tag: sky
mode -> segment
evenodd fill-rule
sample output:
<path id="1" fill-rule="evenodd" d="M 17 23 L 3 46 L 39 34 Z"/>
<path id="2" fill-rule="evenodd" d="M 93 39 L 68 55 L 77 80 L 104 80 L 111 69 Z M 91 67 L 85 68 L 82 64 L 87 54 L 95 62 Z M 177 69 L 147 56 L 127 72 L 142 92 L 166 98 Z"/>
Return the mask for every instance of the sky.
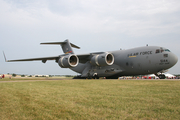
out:
<path id="1" fill-rule="evenodd" d="M 81 47 L 81 49 L 74 49 L 74 52 L 78 54 L 94 52 L 111 51 L 122 49 L 127 49 L 146 45 L 153 46 L 161 46 L 169 49 L 180 58 L 180 17 L 180 0 L 0 0 L 0 51 L 6 51 L 5 52 L 7 59 L 17 59 L 28 58 L 43 57 L 56 56 L 64 53 L 59 45 L 40 45 L 41 42 L 61 42 L 68 38 L 70 42 Z M 78 74 L 68 69 L 59 67 L 58 64 L 53 61 L 48 61 L 44 65 L 41 61 L 25 62 L 18 62 L 8 63 L 4 61 L 3 52 L 0 56 L 0 74 L 12 73 L 21 74 L 42 74 L 65 75 L 74 75 Z M 167 72 L 173 74 L 180 74 L 180 64 L 179 62 Z"/>

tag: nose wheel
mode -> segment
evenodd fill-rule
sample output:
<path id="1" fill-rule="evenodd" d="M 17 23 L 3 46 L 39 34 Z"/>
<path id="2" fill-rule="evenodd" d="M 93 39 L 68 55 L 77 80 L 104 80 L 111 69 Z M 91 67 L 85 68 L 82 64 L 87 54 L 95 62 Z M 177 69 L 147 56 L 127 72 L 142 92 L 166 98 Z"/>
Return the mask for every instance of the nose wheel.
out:
<path id="1" fill-rule="evenodd" d="M 163 74 L 160 74 L 158 77 L 161 79 L 165 79 L 167 77 Z"/>
<path id="2" fill-rule="evenodd" d="M 158 79 L 165 79 L 167 77 L 165 75 L 161 73 L 161 74 L 156 73 L 155 75 L 158 77 L 160 78 Z"/>
<path id="3" fill-rule="evenodd" d="M 158 77 L 160 78 L 158 79 L 165 79 L 167 77 L 165 75 L 161 73 L 162 74 L 154 74 Z"/>

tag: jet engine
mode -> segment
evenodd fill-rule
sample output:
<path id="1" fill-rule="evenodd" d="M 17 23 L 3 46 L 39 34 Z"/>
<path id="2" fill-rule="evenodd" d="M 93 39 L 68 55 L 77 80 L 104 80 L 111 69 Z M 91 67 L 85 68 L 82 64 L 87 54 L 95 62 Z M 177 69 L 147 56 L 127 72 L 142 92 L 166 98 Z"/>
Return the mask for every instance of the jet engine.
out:
<path id="1" fill-rule="evenodd" d="M 60 67 L 64 68 L 68 68 L 75 67 L 78 65 L 79 61 L 78 57 L 75 55 L 66 55 L 68 56 L 63 56 L 59 59 L 58 63 Z"/>
<path id="2" fill-rule="evenodd" d="M 102 54 L 94 55 L 91 59 L 91 64 L 94 65 L 99 66 L 103 66 L 112 65 L 114 62 L 114 56 L 112 54 L 108 53 L 104 53 Z"/>

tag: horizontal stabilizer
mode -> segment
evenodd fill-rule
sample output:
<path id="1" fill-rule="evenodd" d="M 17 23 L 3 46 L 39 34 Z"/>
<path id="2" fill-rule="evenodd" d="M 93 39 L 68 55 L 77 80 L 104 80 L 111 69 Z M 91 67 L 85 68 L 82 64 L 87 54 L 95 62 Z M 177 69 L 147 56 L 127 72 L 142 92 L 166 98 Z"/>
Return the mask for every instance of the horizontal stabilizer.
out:
<path id="1" fill-rule="evenodd" d="M 39 43 L 42 44 L 49 44 L 54 45 L 59 44 L 59 45 L 68 43 L 66 42 L 49 42 L 45 43 Z M 78 47 L 78 46 L 71 43 L 70 44 L 71 46 L 75 48 L 80 49 L 80 47 Z"/>

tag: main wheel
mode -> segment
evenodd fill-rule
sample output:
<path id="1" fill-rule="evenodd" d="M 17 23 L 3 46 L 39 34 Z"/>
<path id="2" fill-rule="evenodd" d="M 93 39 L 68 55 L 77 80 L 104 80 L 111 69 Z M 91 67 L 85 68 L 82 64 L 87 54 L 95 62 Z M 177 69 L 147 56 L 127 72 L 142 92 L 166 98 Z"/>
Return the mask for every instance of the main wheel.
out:
<path id="1" fill-rule="evenodd" d="M 106 79 L 118 79 L 118 77 L 116 76 L 109 76 L 111 77 L 106 77 Z"/>
<path id="2" fill-rule="evenodd" d="M 93 79 L 99 79 L 99 77 L 96 73 L 93 77 Z"/>

